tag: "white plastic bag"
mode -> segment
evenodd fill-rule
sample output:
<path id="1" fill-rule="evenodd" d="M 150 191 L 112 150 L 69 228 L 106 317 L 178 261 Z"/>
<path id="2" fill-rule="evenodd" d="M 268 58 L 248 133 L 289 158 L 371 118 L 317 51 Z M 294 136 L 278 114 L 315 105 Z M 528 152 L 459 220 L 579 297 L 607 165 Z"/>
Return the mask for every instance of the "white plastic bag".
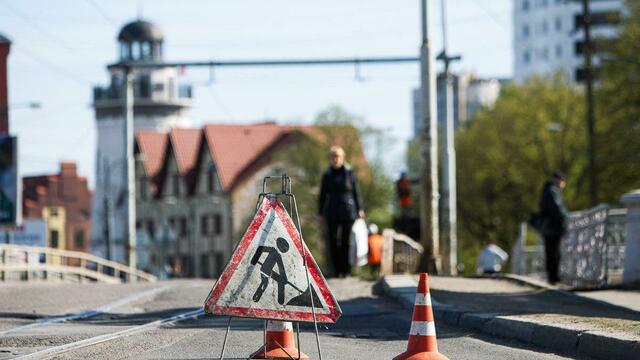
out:
<path id="1" fill-rule="evenodd" d="M 349 253 L 349 261 L 352 266 L 365 266 L 368 262 L 368 231 L 366 223 L 364 219 L 357 219 L 353 225 L 351 233 Z"/>

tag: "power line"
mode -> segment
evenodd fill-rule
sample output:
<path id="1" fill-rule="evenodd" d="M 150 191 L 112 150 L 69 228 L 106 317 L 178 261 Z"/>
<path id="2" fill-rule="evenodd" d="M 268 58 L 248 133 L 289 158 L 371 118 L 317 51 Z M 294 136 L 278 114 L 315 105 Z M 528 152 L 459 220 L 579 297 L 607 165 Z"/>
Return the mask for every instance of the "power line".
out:
<path id="1" fill-rule="evenodd" d="M 14 43 L 11 45 L 20 51 L 37 62 L 46 67 L 53 72 L 62 76 L 74 82 L 85 86 L 88 84 L 90 85 L 92 82 L 83 78 L 79 77 L 75 74 L 36 55 L 28 49 L 17 43 Z"/>
<path id="2" fill-rule="evenodd" d="M 100 14 L 103 19 L 112 25 L 116 26 L 118 25 L 115 20 L 108 15 L 94 0 L 87 0 L 90 6 L 91 6 Z"/>
<path id="3" fill-rule="evenodd" d="M 501 20 L 497 15 L 497 14 L 493 13 L 487 9 L 484 5 L 478 3 L 483 1 L 481 0 L 474 0 L 476 1 L 471 1 L 479 8 L 490 18 L 497 24 L 502 27 L 503 27 L 508 30 L 510 30 L 510 29 L 509 25 Z"/>
<path id="4" fill-rule="evenodd" d="M 78 55 L 83 55 L 78 52 L 73 48 L 67 45 L 64 40 L 61 39 L 54 35 L 49 31 L 43 28 L 29 17 L 14 7 L 5 2 L 4 4 L 6 8 L 10 10 L 13 14 L 19 17 L 30 25 L 32 29 L 33 29 L 57 43 L 57 45 L 65 49 Z"/>

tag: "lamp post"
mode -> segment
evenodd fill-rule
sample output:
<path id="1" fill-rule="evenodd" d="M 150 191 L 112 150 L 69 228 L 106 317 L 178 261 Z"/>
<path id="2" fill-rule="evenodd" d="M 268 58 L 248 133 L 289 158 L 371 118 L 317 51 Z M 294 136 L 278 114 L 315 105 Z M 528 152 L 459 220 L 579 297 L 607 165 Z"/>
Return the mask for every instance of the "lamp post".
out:
<path id="1" fill-rule="evenodd" d="M 126 182 L 127 208 L 127 220 L 126 229 L 128 260 L 128 264 L 131 270 L 135 270 L 137 266 L 136 249 L 136 201 L 135 178 L 135 166 L 133 146 L 134 144 L 134 104 L 133 81 L 133 75 L 130 67 L 125 64 L 122 66 L 123 72 L 124 100 L 123 113 L 124 111 L 123 137 L 125 142 L 123 158 L 126 164 L 125 170 Z"/>
<path id="2" fill-rule="evenodd" d="M 450 66 L 452 62 L 461 60 L 461 56 L 450 56 L 447 51 L 446 5 L 445 0 L 441 0 L 442 20 L 443 50 L 436 58 L 444 63 L 445 89 L 445 116 L 444 137 L 443 191 L 443 215 L 444 219 L 443 224 L 444 229 L 443 258 L 443 272 L 448 275 L 457 275 L 457 196 L 455 138 L 454 117 L 454 102 L 453 83 L 454 79 L 450 70 Z"/>

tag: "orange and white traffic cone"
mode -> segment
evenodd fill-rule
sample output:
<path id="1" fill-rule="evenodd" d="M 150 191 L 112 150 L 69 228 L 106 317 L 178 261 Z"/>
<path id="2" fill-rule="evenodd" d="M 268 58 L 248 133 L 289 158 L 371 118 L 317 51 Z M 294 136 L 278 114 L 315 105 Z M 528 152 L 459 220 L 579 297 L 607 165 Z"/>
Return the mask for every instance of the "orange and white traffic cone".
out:
<path id="1" fill-rule="evenodd" d="M 292 322 L 269 320 L 267 321 L 266 338 L 266 343 L 249 357 L 252 359 L 297 359 L 308 360 L 309 358 L 306 354 L 302 353 L 295 345 Z"/>
<path id="2" fill-rule="evenodd" d="M 435 325 L 431 303 L 431 299 L 428 284 L 428 275 L 425 273 L 421 273 L 414 304 L 414 308 L 412 322 L 408 342 L 407 351 L 393 358 L 393 360 L 448 360 L 448 358 L 438 352 L 437 345 Z"/>

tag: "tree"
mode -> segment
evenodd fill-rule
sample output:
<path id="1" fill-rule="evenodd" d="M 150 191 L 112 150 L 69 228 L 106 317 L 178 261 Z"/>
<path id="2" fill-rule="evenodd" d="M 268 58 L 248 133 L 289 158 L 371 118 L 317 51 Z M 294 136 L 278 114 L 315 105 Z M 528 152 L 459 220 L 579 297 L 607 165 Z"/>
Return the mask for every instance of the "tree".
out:
<path id="1" fill-rule="evenodd" d="M 618 38 L 612 41 L 605 42 L 603 67 L 600 74 L 601 81 L 597 91 L 597 147 L 598 179 L 600 199 L 613 204 L 617 203 L 621 195 L 633 189 L 640 188 L 640 2 L 628 0 L 626 4 L 627 14 L 622 19 Z"/>
<path id="2" fill-rule="evenodd" d="M 493 241 L 505 249 L 510 249 L 516 237 L 519 225 L 537 208 L 537 201 L 543 183 L 554 170 L 562 170 L 570 175 L 566 194 L 570 207 L 579 207 L 586 203 L 586 183 L 583 175 L 586 169 L 584 149 L 585 134 L 584 127 L 584 102 L 581 93 L 567 84 L 559 75 L 551 79 L 535 78 L 523 85 L 509 85 L 504 88 L 500 97 L 493 108 L 480 110 L 467 128 L 461 128 L 457 134 L 456 146 L 458 159 L 458 203 L 459 235 L 461 259 L 468 271 L 475 269 L 475 259 L 483 241 Z"/>
<path id="3" fill-rule="evenodd" d="M 347 162 L 353 167 L 357 175 L 361 195 L 368 222 L 374 222 L 382 227 L 390 225 L 391 200 L 393 189 L 391 182 L 385 173 L 382 161 L 378 156 L 371 162 L 365 158 L 362 144 L 373 139 L 375 144 L 385 144 L 385 134 L 380 130 L 366 126 L 363 119 L 338 106 L 332 106 L 318 114 L 312 127 L 302 127 L 297 144 L 285 153 L 284 159 L 295 170 L 295 174 L 291 174 L 300 214 L 304 238 L 321 267 L 325 268 L 325 251 L 322 230 L 318 220 L 318 196 L 321 177 L 328 166 L 328 149 L 333 145 L 342 146 L 345 150 Z"/>

